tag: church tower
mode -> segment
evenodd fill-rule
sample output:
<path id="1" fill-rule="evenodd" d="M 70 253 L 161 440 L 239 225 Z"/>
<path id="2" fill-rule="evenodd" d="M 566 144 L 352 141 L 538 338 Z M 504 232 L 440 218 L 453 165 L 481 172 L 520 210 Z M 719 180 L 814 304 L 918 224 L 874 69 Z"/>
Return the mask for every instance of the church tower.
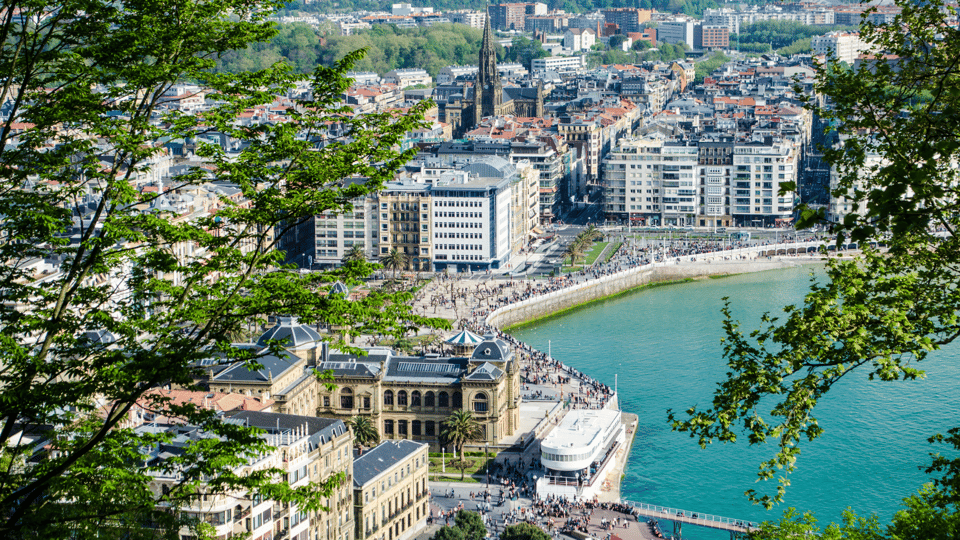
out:
<path id="1" fill-rule="evenodd" d="M 484 117 L 499 115 L 503 99 L 503 90 L 496 62 L 496 52 L 494 48 L 490 14 L 488 8 L 482 43 L 479 55 L 479 67 L 475 91 L 475 103 L 479 101 L 475 110 L 475 126 Z"/>

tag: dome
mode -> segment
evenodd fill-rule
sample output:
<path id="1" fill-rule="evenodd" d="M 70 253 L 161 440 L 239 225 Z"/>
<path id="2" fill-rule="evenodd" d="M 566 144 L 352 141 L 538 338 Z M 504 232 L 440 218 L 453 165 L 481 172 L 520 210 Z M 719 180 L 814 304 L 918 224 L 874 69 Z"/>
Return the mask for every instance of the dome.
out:
<path id="1" fill-rule="evenodd" d="M 513 356 L 513 350 L 506 342 L 497 338 L 491 334 L 484 336 L 483 341 L 478 345 L 471 356 L 471 360 L 478 361 L 493 361 L 502 362 L 509 361 Z"/>
<path id="2" fill-rule="evenodd" d="M 291 349 L 297 349 L 314 347 L 317 342 L 321 341 L 321 336 L 317 331 L 305 324 L 299 324 L 296 317 L 289 316 L 281 317 L 276 325 L 266 331 L 259 339 L 257 343 L 260 346 L 267 346 L 269 341 L 281 341 L 284 348 Z"/>

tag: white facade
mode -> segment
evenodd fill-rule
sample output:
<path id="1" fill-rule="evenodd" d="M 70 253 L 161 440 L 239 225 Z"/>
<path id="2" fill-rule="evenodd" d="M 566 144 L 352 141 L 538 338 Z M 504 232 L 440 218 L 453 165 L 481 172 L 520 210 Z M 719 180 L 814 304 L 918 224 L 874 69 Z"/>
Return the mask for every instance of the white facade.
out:
<path id="1" fill-rule="evenodd" d="M 861 40 L 859 34 L 846 32 L 832 32 L 825 35 L 819 36 L 815 36 L 811 38 L 811 47 L 815 55 L 824 55 L 833 54 L 837 60 L 853 65 L 861 53 L 865 52 L 867 48 L 866 44 Z"/>
<path id="2" fill-rule="evenodd" d="M 682 42 L 691 47 L 694 47 L 695 37 L 695 28 L 696 22 L 688 20 L 681 20 L 677 20 L 660 22 L 657 28 L 657 40 L 664 43 L 675 44 Z"/>
<path id="3" fill-rule="evenodd" d="M 483 29 L 486 21 L 486 13 L 479 11 L 466 11 L 464 12 L 447 12 L 446 14 L 450 21 L 454 23 L 462 24 L 479 29 Z"/>
<path id="4" fill-rule="evenodd" d="M 590 50 L 596 42 L 596 35 L 593 30 L 586 28 L 569 28 L 564 34 L 564 48 L 575 52 Z"/>
<path id="5" fill-rule="evenodd" d="M 388 72 L 384 77 L 384 82 L 391 84 L 395 84 L 401 88 L 406 88 L 418 85 L 431 85 L 433 81 L 431 76 L 424 69 L 398 69 Z"/>
<path id="6" fill-rule="evenodd" d="M 572 56 L 568 57 L 560 56 L 554 56 L 545 58 L 535 59 L 531 60 L 531 70 L 535 73 L 541 73 L 547 71 L 555 71 L 561 73 L 570 72 L 574 72 L 585 66 L 583 56 Z"/>
<path id="7" fill-rule="evenodd" d="M 599 410 L 579 409 L 569 411 L 562 421 L 541 443 L 541 462 L 544 467 L 552 471 L 565 472 L 574 472 L 586 469 L 603 457 L 603 453 L 617 440 L 622 439 L 624 431 L 619 411 L 606 409 Z"/>
<path id="8" fill-rule="evenodd" d="M 438 73 L 437 78 L 437 84 L 443 85 L 452 83 L 457 77 L 468 75 L 475 75 L 478 71 L 478 66 L 474 65 L 469 66 L 450 66 L 442 68 Z"/>

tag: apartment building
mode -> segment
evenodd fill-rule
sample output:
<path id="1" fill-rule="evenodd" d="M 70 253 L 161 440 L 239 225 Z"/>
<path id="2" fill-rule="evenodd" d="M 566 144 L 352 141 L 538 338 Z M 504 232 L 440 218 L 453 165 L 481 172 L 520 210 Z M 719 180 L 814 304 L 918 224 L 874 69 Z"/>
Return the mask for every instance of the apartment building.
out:
<path id="1" fill-rule="evenodd" d="M 825 55 L 832 54 L 837 60 L 853 65 L 859 56 L 868 49 L 868 45 L 861 40 L 858 33 L 848 32 L 831 32 L 827 34 L 819 36 L 813 36 L 811 39 L 811 47 L 815 55 Z"/>
<path id="2" fill-rule="evenodd" d="M 428 444 L 407 440 L 388 440 L 357 457 L 354 462 L 353 495 L 356 530 L 355 536 L 356 540 L 407 540 L 425 529 L 429 510 L 430 492 L 427 483 L 429 465 Z"/>
<path id="3" fill-rule="evenodd" d="M 202 497 L 181 510 L 185 516 L 210 525 L 215 539 L 243 535 L 254 540 L 288 539 L 293 540 L 353 540 L 355 532 L 352 504 L 352 485 L 343 485 L 335 490 L 324 502 L 328 510 L 309 510 L 290 503 L 275 501 L 256 493 L 208 493 L 201 487 Z M 225 422 L 265 430 L 261 436 L 273 449 L 249 459 L 246 464 L 237 468 L 237 474 L 249 474 L 268 469 L 282 470 L 291 487 L 300 487 L 341 474 L 348 478 L 353 476 L 352 439 L 350 431 L 341 420 L 264 412 L 242 411 L 224 419 Z M 159 459 L 162 454 L 182 452 L 195 441 L 215 436 L 199 427 L 159 421 L 144 416 L 143 423 L 133 429 L 174 435 L 172 440 L 146 450 L 145 460 Z M 156 474 L 151 486 L 157 499 L 179 481 L 177 470 Z M 184 527 L 178 535 L 184 540 L 193 539 L 194 531 Z"/>
<path id="4" fill-rule="evenodd" d="M 733 160 L 734 167 L 732 215 L 735 226 L 773 226 L 789 222 L 792 218 L 796 195 L 792 191 L 780 196 L 780 183 L 796 181 L 798 172 L 798 150 L 797 145 L 786 143 L 751 142 L 735 144 Z"/>
<path id="5" fill-rule="evenodd" d="M 379 257 L 383 258 L 395 249 L 406 256 L 406 263 L 403 269 L 413 271 L 430 271 L 433 252 L 431 248 L 432 220 L 430 215 L 431 205 L 431 198 L 426 185 L 418 182 L 405 180 L 388 183 L 379 194 L 376 205 L 379 221 Z"/>

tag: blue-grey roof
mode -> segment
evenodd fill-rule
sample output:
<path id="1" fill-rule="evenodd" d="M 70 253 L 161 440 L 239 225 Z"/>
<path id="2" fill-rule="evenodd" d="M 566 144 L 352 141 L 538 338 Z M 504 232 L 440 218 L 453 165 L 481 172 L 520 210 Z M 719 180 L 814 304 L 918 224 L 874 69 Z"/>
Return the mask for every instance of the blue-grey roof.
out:
<path id="1" fill-rule="evenodd" d="M 477 346 L 471 357 L 472 361 L 481 360 L 499 362 L 505 362 L 511 360 L 514 355 L 513 349 L 505 342 L 489 334 L 484 337 L 484 341 Z"/>
<path id="2" fill-rule="evenodd" d="M 212 376 L 211 381 L 219 383 L 228 382 L 238 382 L 249 383 L 268 382 L 273 378 L 278 378 L 291 369 L 302 369 L 303 360 L 293 354 L 285 351 L 278 356 L 267 353 L 265 348 L 255 361 L 262 366 L 258 369 L 254 370 L 239 362 L 223 369 Z"/>
<path id="3" fill-rule="evenodd" d="M 116 342 L 117 340 L 116 336 L 108 330 L 102 329 L 84 332 L 82 339 L 85 339 L 90 345 L 108 345 Z"/>
<path id="4" fill-rule="evenodd" d="M 322 339 L 319 333 L 312 328 L 303 324 L 299 324 L 296 317 L 280 317 L 278 323 L 274 326 L 266 331 L 259 339 L 257 344 L 261 346 L 266 346 L 268 341 L 282 341 L 284 347 L 291 349 L 295 349 L 308 346 L 315 346 L 317 342 Z"/>
<path id="5" fill-rule="evenodd" d="M 464 377 L 464 380 L 475 381 L 495 381 L 502 377 L 505 372 L 489 362 L 485 362 L 480 365 L 471 373 Z"/>
<path id="6" fill-rule="evenodd" d="M 331 360 L 319 363 L 317 367 L 318 371 L 332 371 L 336 377 L 355 377 L 376 378 L 381 371 L 379 362 L 371 361 L 356 361 L 356 359 L 338 360 L 331 359 Z M 347 356 L 345 355 L 336 355 L 339 356 Z"/>
<path id="7" fill-rule="evenodd" d="M 355 488 L 361 488 L 375 478 L 400 462 L 408 458 L 413 454 L 423 449 L 428 444 L 405 440 L 392 440 L 383 442 L 376 447 L 365 452 L 354 460 L 353 469 L 354 474 L 353 481 Z"/>
<path id="8" fill-rule="evenodd" d="M 465 373 L 468 361 L 464 358 L 393 357 L 387 365 L 387 371 L 384 381 L 400 382 L 423 383 L 450 384 L 456 382 Z"/>
<path id="9" fill-rule="evenodd" d="M 332 286 L 330 290 L 329 294 L 341 294 L 345 295 L 349 294 L 349 290 L 341 281 L 336 281 Z"/>
<path id="10" fill-rule="evenodd" d="M 270 434 L 280 434 L 297 430 L 306 430 L 313 448 L 347 432 L 347 428 L 343 421 L 338 419 L 254 411 L 241 411 L 231 417 L 235 422 L 251 427 L 257 427 L 265 430 Z"/>

